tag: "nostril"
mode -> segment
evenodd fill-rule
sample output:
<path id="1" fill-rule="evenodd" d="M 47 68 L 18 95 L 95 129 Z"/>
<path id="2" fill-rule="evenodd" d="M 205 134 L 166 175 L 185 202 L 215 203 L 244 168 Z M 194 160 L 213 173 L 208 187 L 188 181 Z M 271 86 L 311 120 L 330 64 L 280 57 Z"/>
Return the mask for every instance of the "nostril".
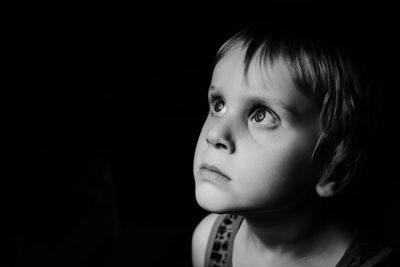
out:
<path id="1" fill-rule="evenodd" d="M 228 149 L 227 145 L 226 145 L 222 143 L 216 143 L 215 146 L 216 148 L 223 149 Z"/>
<path id="2" fill-rule="evenodd" d="M 229 151 L 229 153 L 233 153 L 235 151 L 235 147 L 234 143 L 227 140 L 226 141 L 216 140 L 211 140 L 208 138 L 207 137 L 206 141 L 208 145 L 214 148 Z"/>
<path id="3" fill-rule="evenodd" d="M 220 146 L 222 145 L 223 147 L 223 144 L 222 144 L 216 140 L 211 139 L 207 138 L 206 141 L 208 145 L 215 148 L 224 148 L 222 147 Z"/>

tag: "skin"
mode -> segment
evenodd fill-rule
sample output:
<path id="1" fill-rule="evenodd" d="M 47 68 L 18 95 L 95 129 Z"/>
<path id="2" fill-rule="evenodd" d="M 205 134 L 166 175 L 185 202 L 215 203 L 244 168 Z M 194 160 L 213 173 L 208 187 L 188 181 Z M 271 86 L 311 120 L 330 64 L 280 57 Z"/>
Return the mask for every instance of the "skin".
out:
<path id="1" fill-rule="evenodd" d="M 210 111 L 201 131 L 196 148 L 193 167 L 196 189 L 196 200 L 201 207 L 213 213 L 232 213 L 244 216 L 244 220 L 235 239 L 233 258 L 234 266 L 265 266 L 266 262 L 274 266 L 333 266 L 340 259 L 351 240 L 351 232 L 340 222 L 326 222 L 321 217 L 321 205 L 316 190 L 318 186 L 318 167 L 312 162 L 312 154 L 319 136 L 319 121 L 320 111 L 314 101 L 303 94 L 295 87 L 285 63 L 279 59 L 271 63 L 259 64 L 259 60 L 253 60 L 250 64 L 247 75 L 244 74 L 243 58 L 245 51 L 239 47 L 233 49 L 219 61 L 214 70 L 209 92 Z M 193 236 L 193 258 L 194 266 L 202 266 L 206 241 L 215 217 L 212 213 L 200 223 Z"/>
<path id="2" fill-rule="evenodd" d="M 256 62 L 251 63 L 247 78 L 244 74 L 243 61 L 244 52 L 238 47 L 219 61 L 213 73 L 209 94 L 214 99 L 210 104 L 210 112 L 205 122 L 199 137 L 194 158 L 194 174 L 196 186 L 196 198 L 200 206 L 212 212 L 223 213 L 231 212 L 240 213 L 277 211 L 294 204 L 313 188 L 317 178 L 313 176 L 311 155 L 318 139 L 318 127 L 319 111 L 314 102 L 295 88 L 289 73 L 283 62 L 278 61 L 262 70 Z M 215 166 L 228 176 L 231 180 L 227 182 L 212 179 L 210 173 L 199 170 L 204 163 Z"/>

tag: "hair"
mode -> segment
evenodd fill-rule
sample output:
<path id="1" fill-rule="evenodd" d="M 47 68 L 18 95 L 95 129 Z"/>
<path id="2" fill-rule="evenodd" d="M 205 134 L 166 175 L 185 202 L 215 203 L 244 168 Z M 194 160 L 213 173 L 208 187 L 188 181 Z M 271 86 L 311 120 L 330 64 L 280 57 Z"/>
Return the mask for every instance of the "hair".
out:
<path id="1" fill-rule="evenodd" d="M 375 119 L 371 106 L 372 96 L 371 83 L 366 79 L 367 70 L 354 53 L 337 39 L 325 36 L 303 27 L 277 27 L 260 21 L 241 31 L 224 43 L 217 53 L 214 65 L 229 52 L 237 48 L 242 48 L 245 52 L 244 61 L 245 77 L 247 74 L 250 63 L 255 61 L 262 66 L 280 60 L 286 64 L 297 89 L 314 100 L 320 109 L 320 135 L 312 157 L 322 166 L 322 180 L 339 179 L 342 185 L 346 185 L 353 177 L 357 176 L 359 168 L 362 164 L 375 123 Z"/>

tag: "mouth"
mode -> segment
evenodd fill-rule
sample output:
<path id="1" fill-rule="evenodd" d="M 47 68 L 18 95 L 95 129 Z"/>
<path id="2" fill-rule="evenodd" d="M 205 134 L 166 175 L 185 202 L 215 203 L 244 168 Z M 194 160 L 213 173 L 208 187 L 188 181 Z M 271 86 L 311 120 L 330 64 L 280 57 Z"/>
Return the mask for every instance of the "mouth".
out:
<path id="1" fill-rule="evenodd" d="M 204 163 L 200 166 L 199 170 L 200 172 L 204 172 L 210 174 L 216 178 L 221 179 L 227 181 L 231 181 L 230 177 L 220 170 L 220 169 L 213 165 L 209 165 L 209 164 Z"/>

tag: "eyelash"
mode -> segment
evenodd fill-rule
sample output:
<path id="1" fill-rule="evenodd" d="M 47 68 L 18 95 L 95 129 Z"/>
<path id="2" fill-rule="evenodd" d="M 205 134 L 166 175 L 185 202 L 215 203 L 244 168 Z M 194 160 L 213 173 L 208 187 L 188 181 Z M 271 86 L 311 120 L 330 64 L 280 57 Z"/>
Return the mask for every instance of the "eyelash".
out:
<path id="1" fill-rule="evenodd" d="M 215 113 L 219 113 L 217 112 L 216 112 L 214 108 L 217 101 L 223 100 L 222 101 L 224 102 L 223 98 L 220 95 L 216 94 L 213 94 L 209 95 L 209 100 L 210 112 Z"/>
<path id="2" fill-rule="evenodd" d="M 222 96 L 221 96 L 218 94 L 210 94 L 208 98 L 209 98 L 209 100 L 210 104 L 215 102 L 217 100 L 223 100 Z"/>
<path id="3" fill-rule="evenodd" d="M 251 120 L 253 120 L 256 113 L 257 112 L 261 110 L 262 110 L 269 113 L 272 117 L 276 123 L 275 122 L 274 127 L 276 127 L 280 121 L 280 117 L 272 110 L 266 106 L 262 104 L 257 104 L 259 105 L 255 105 L 252 109 L 249 116 Z M 218 113 L 218 111 L 215 111 L 215 106 L 216 102 L 222 100 L 224 103 L 225 105 L 225 100 L 224 102 L 223 97 L 218 94 L 210 94 L 209 97 L 210 112 L 214 114 Z M 256 122 L 254 123 L 258 123 L 260 122 Z"/>

